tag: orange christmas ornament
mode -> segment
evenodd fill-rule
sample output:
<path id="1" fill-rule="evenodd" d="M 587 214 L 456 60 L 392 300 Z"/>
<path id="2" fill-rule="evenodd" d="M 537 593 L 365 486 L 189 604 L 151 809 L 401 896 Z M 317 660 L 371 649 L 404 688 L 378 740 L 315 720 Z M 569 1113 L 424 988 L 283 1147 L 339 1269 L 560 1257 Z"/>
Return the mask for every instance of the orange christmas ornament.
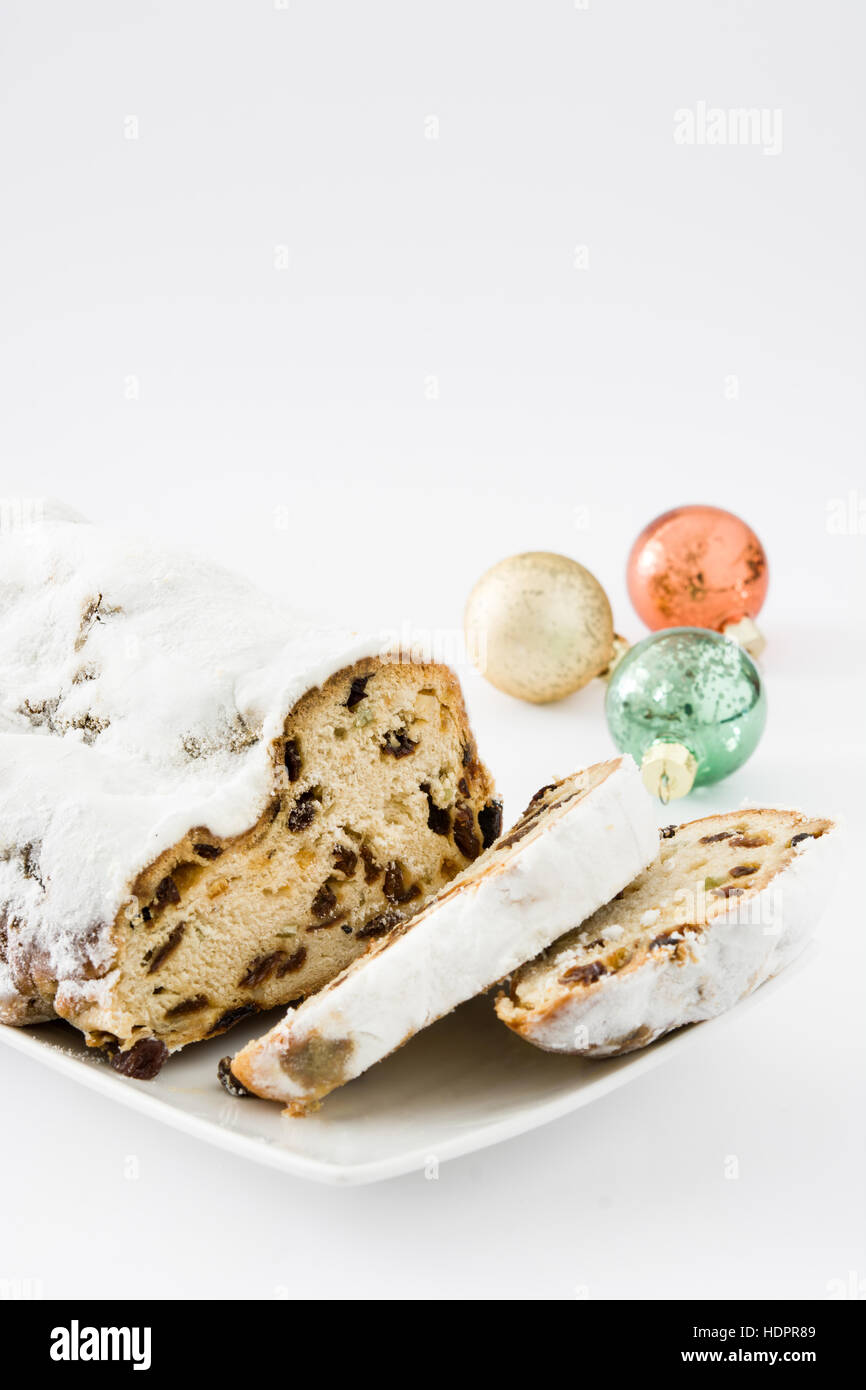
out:
<path id="1" fill-rule="evenodd" d="M 738 641 L 755 657 L 766 645 L 753 621 L 763 605 L 768 585 L 768 565 L 765 550 L 753 530 L 740 518 L 726 510 L 710 506 L 694 505 L 677 508 L 660 515 L 641 531 L 631 550 L 627 570 L 628 591 L 638 615 L 653 630 L 682 626 L 702 627 L 722 632 Z"/>

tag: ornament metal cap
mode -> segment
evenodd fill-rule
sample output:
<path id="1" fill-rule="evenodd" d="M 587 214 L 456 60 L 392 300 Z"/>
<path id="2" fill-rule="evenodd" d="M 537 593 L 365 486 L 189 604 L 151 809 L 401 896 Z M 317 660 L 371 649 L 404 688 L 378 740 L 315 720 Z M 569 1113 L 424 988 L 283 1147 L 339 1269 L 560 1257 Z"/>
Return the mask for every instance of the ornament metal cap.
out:
<path id="1" fill-rule="evenodd" d="M 628 640 L 614 631 L 612 645 L 612 657 L 607 667 L 599 673 L 599 679 L 608 682 L 616 667 L 630 647 Z"/>
<path id="2" fill-rule="evenodd" d="M 761 655 L 766 645 L 766 640 L 751 618 L 745 617 L 739 621 L 727 624 L 723 630 L 725 636 L 738 642 L 748 653 L 753 659 Z"/>
<path id="3" fill-rule="evenodd" d="M 647 790 L 666 804 L 671 800 L 686 796 L 692 787 L 697 770 L 697 760 L 683 744 L 661 742 L 652 745 L 644 753 L 641 765 L 641 775 Z"/>

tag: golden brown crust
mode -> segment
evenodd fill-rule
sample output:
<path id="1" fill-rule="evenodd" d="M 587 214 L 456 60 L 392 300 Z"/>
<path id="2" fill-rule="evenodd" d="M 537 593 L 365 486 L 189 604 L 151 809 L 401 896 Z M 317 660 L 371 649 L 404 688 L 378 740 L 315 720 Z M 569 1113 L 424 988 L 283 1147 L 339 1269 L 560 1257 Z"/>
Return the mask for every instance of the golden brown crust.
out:
<path id="1" fill-rule="evenodd" d="M 528 963 L 510 979 L 508 990 L 500 993 L 495 1001 L 497 1015 L 509 1028 L 544 1050 L 562 1050 L 544 1041 L 559 1017 L 581 1000 L 603 992 L 612 978 L 626 979 L 660 960 L 679 966 L 695 958 L 694 944 L 731 906 L 732 897 L 743 906 L 765 889 L 769 880 L 793 861 L 797 836 L 817 838 L 833 827 L 832 820 L 766 808 L 710 815 L 677 827 L 668 827 L 661 832 L 662 844 L 674 837 L 669 832 L 687 831 L 700 843 L 702 826 L 708 833 L 707 843 L 735 847 L 742 862 L 733 865 L 726 879 L 692 900 L 703 908 L 700 915 L 679 914 L 681 919 L 657 931 L 649 930 L 625 946 L 614 945 L 593 959 L 578 963 L 549 982 L 543 1001 L 533 1006 L 524 987 L 529 975 L 551 961 L 550 972 L 568 940 L 579 935 L 588 954 L 599 942 L 593 943 L 594 924 L 610 916 L 613 904 L 609 904 L 586 923 L 557 942 L 537 961 Z M 791 841 L 784 849 L 780 863 L 769 876 L 757 873 L 760 845 L 751 843 L 755 826 L 764 827 L 769 841 L 781 817 Z M 621 1055 L 647 1045 L 650 1030 L 638 1025 L 621 1039 L 606 1041 L 604 1055 Z M 659 874 L 657 866 L 650 866 L 618 899 L 626 897 L 630 890 Z M 741 837 L 731 831 L 748 821 Z M 754 874 L 737 873 L 743 867 L 754 868 Z"/>

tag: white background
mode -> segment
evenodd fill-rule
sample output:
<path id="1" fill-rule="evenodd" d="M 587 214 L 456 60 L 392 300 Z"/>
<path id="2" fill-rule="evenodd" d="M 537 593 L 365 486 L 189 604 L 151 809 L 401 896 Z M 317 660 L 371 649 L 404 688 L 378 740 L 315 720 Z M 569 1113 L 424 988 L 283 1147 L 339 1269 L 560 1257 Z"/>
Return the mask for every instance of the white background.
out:
<path id="1" fill-rule="evenodd" d="M 837 0 L 603 0 L 443 1 L 217 0 L 7 3 L 0 32 L 3 495 L 61 496 L 95 518 L 119 518 L 243 568 L 270 587 L 346 617 L 459 632 L 465 595 L 488 564 L 518 549 L 559 549 L 588 564 L 607 587 L 621 632 L 643 635 L 623 587 L 627 548 L 646 520 L 675 503 L 707 500 L 745 514 L 770 551 L 771 592 L 763 613 L 770 715 L 762 745 L 740 774 L 682 804 L 683 818 L 757 799 L 846 814 L 853 854 L 814 967 L 711 1044 L 710 1036 L 633 1086 L 537 1133 L 443 1167 L 436 1183 L 419 1174 L 367 1189 L 332 1192 L 251 1167 L 118 1108 L 10 1052 L 0 1053 L 0 1280 L 40 1279 L 44 1295 L 289 1297 L 824 1297 L 866 1272 L 864 1248 L 863 941 L 864 593 L 863 359 L 862 7 Z M 480 744 L 514 816 L 536 786 L 610 751 L 599 684 L 552 708 L 520 706 L 470 674 L 465 680 Z M 674 112 L 701 103 L 782 111 L 782 148 L 683 146 L 674 141 Z M 840 534 L 837 502 L 854 509 Z"/>

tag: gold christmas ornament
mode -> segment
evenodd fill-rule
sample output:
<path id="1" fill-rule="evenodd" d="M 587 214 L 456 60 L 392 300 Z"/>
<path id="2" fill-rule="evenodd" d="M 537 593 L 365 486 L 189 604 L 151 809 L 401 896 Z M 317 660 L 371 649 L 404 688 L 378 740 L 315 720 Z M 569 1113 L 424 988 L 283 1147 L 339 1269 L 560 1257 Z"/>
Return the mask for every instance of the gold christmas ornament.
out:
<path id="1" fill-rule="evenodd" d="M 470 594 L 465 613 L 465 633 L 470 657 L 483 676 L 501 691 L 533 703 L 548 703 L 569 695 L 609 668 L 616 653 L 611 609 L 606 594 L 594 575 L 579 563 L 563 555 L 547 552 L 529 552 L 504 559 L 485 573 Z"/>

